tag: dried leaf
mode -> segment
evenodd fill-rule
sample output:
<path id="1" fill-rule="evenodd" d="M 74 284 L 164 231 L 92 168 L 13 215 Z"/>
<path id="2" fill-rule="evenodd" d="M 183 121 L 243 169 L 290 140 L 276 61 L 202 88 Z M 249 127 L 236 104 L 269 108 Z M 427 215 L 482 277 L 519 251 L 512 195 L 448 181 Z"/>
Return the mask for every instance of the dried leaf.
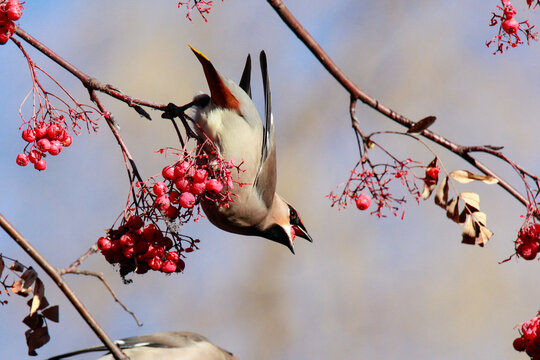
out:
<path id="1" fill-rule="evenodd" d="M 5 265 L 2 257 L 0 253 L 0 278 L 2 274 L 5 267 Z"/>
<path id="2" fill-rule="evenodd" d="M 16 261 L 10 266 L 10 270 L 18 272 L 20 272 L 24 270 L 24 266 L 20 263 L 17 261 Z"/>
<path id="3" fill-rule="evenodd" d="M 47 327 L 45 326 L 38 329 L 32 330 L 27 330 L 25 333 L 28 350 L 29 355 L 36 356 L 31 354 L 36 354 L 34 349 L 37 349 L 49 342 L 50 338 Z"/>
<path id="4" fill-rule="evenodd" d="M 55 322 L 59 322 L 59 306 L 57 305 L 55 305 L 42 310 L 42 315 L 46 318 L 50 320 Z"/>
<path id="5" fill-rule="evenodd" d="M 29 289 L 33 284 L 37 277 L 37 273 L 32 267 L 28 267 L 26 271 L 25 270 L 21 276 L 21 278 L 24 283 L 24 288 Z"/>
<path id="6" fill-rule="evenodd" d="M 486 227 L 485 226 L 481 226 L 480 229 L 480 233 L 479 235 L 481 240 L 481 244 L 479 243 L 480 246 L 482 246 L 489 241 L 492 236 L 494 233 Z"/>
<path id="7" fill-rule="evenodd" d="M 28 289 L 25 289 L 23 286 L 22 280 L 18 280 L 14 282 L 11 288 L 11 291 L 15 294 L 25 297 L 29 295 Z"/>
<path id="8" fill-rule="evenodd" d="M 479 196 L 477 193 L 469 192 L 463 192 L 458 195 L 458 197 L 460 197 L 466 204 L 466 205 L 470 210 L 472 212 L 478 211 L 480 208 L 479 203 L 480 201 Z"/>
<path id="9" fill-rule="evenodd" d="M 475 227 L 474 222 L 471 216 L 468 216 L 466 220 L 463 230 L 462 235 L 462 243 L 469 244 L 473 245 L 476 244 L 477 233 L 477 229 Z"/>
<path id="10" fill-rule="evenodd" d="M 435 122 L 436 118 L 435 116 L 428 116 L 424 118 L 417 122 L 408 129 L 407 133 L 419 133 L 426 129 L 430 126 Z"/>
<path id="11" fill-rule="evenodd" d="M 437 157 L 435 157 L 429 164 L 427 167 L 427 168 L 432 167 L 436 167 L 437 165 Z"/>
<path id="12" fill-rule="evenodd" d="M 47 298 L 44 296 L 41 298 L 40 305 L 38 308 L 38 310 L 41 310 L 49 306 L 49 304 Z M 33 299 L 34 298 L 32 298 L 27 301 L 27 306 L 31 307 Z"/>
<path id="13" fill-rule="evenodd" d="M 447 209 L 448 201 L 449 186 L 448 183 L 448 177 L 445 177 L 441 182 L 438 187 L 436 192 L 434 200 L 436 204 L 445 209 Z"/>
<path id="14" fill-rule="evenodd" d="M 498 183 L 498 179 L 492 176 L 486 175 L 481 175 L 475 174 L 466 170 L 455 170 L 449 174 L 452 178 L 459 182 L 464 184 L 469 183 L 473 181 L 482 181 L 487 184 L 494 184 Z"/>
<path id="15" fill-rule="evenodd" d="M 31 305 L 30 310 L 30 315 L 33 315 L 41 306 L 44 293 L 44 286 L 40 279 L 38 278 L 35 283 L 34 288 L 34 294 Z"/>
<path id="16" fill-rule="evenodd" d="M 487 215 L 485 213 L 481 212 L 478 211 L 471 214 L 475 223 L 477 223 L 482 226 L 486 226 L 487 219 Z"/>
<path id="17" fill-rule="evenodd" d="M 433 180 L 427 181 L 429 180 L 424 180 L 424 187 L 422 195 L 422 197 L 424 200 L 428 199 L 431 195 L 431 194 L 436 187 L 437 186 L 437 182 Z"/>
<path id="18" fill-rule="evenodd" d="M 465 222 L 467 213 L 464 209 L 460 214 L 459 205 L 459 197 L 456 198 L 451 200 L 446 209 L 447 209 L 447 214 L 446 214 L 448 218 L 459 224 L 461 224 Z"/>
<path id="19" fill-rule="evenodd" d="M 31 329 L 37 329 L 42 327 L 43 325 L 43 317 L 36 313 L 35 314 L 26 316 L 23 320 L 22 322 L 26 325 Z"/>

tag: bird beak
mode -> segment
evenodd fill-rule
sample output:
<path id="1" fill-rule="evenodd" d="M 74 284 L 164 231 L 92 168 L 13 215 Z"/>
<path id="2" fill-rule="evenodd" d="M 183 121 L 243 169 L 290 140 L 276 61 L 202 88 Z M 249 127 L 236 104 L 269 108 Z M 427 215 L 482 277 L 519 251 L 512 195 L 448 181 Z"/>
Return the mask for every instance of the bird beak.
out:
<path id="1" fill-rule="evenodd" d="M 294 231 L 295 235 L 303 238 L 309 241 L 309 242 L 313 242 L 313 240 L 307 231 L 307 230 L 302 222 L 299 223 L 299 224 L 291 226 Z"/>
<path id="2" fill-rule="evenodd" d="M 201 64 L 203 68 L 208 85 L 210 90 L 212 102 L 216 105 L 221 108 L 235 110 L 240 114 L 240 104 L 237 98 L 232 93 L 207 57 L 202 53 L 189 45 L 191 49 Z"/>

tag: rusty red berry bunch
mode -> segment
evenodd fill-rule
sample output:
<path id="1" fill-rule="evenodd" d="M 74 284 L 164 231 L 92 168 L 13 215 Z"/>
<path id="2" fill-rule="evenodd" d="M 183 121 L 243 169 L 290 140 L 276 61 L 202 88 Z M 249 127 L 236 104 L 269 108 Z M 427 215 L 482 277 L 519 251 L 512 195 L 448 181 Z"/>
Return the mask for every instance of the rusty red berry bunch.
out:
<path id="1" fill-rule="evenodd" d="M 540 224 L 535 223 L 533 224 L 525 224 L 519 232 L 517 240 L 515 242 L 516 253 L 518 257 L 520 257 L 526 260 L 531 260 L 535 259 L 540 249 Z"/>
<path id="2" fill-rule="evenodd" d="M 48 122 L 40 122 L 35 125 L 26 127 L 22 132 L 22 137 L 27 143 L 22 153 L 18 154 L 16 160 L 17 164 L 21 166 L 26 166 L 30 163 L 34 164 L 34 168 L 41 171 L 46 169 L 47 165 L 46 160 L 47 155 L 55 156 L 59 154 L 63 148 L 71 146 L 72 141 L 72 137 L 68 135 L 68 130 L 63 115 Z"/>
<path id="3" fill-rule="evenodd" d="M 413 169 L 420 168 L 424 168 L 420 163 L 409 159 L 402 161 L 394 159 L 393 163 L 386 163 L 372 164 L 368 158 L 363 158 L 351 172 L 350 176 L 347 182 L 339 186 L 327 196 L 332 202 L 332 206 L 338 205 L 339 209 L 346 208 L 350 202 L 354 202 L 358 209 L 362 210 L 366 210 L 371 206 L 372 200 L 377 207 L 370 213 L 379 217 L 385 217 L 384 211 L 390 211 L 394 216 L 398 216 L 398 210 L 402 210 L 401 219 L 404 215 L 403 206 L 406 201 L 406 197 L 395 197 L 392 192 L 394 188 L 390 186 L 394 183 L 399 182 L 401 187 L 405 187 L 407 193 L 413 197 L 418 203 L 421 196 L 419 187 L 416 181 L 422 179 L 415 175 Z M 343 190 L 337 194 L 335 191 L 343 186 Z"/>
<path id="4" fill-rule="evenodd" d="M 514 48 L 523 43 L 519 35 L 521 32 L 529 45 L 531 40 L 537 40 L 538 32 L 535 32 L 535 25 L 530 25 L 528 20 L 520 22 L 514 18 L 517 12 L 510 0 L 501 0 L 502 7 L 497 5 L 497 9 L 502 13 L 497 13 L 493 12 L 492 15 L 490 26 L 494 26 L 499 25 L 499 33 L 485 44 L 489 47 L 492 43 L 497 43 L 497 50 L 492 54 L 502 53 L 510 47 Z M 527 0 L 527 4 L 531 7 L 533 5 L 533 1 Z M 538 6 L 534 0 L 535 4 L 534 7 Z"/>
<path id="5" fill-rule="evenodd" d="M 521 352 L 525 352 L 531 359 L 536 360 L 540 359 L 540 311 L 538 315 L 525 323 L 521 324 L 520 331 L 520 336 L 516 338 L 513 342 L 513 346 L 515 350 Z"/>
<path id="6" fill-rule="evenodd" d="M 109 230 L 106 237 L 101 237 L 97 243 L 99 249 L 110 264 L 120 264 L 120 272 L 123 277 L 132 272 L 143 274 L 151 270 L 166 273 L 180 272 L 184 270 L 185 264 L 182 258 L 183 253 L 188 253 L 197 249 L 196 243 L 200 240 L 184 236 L 179 236 L 175 233 L 161 230 L 156 224 L 152 223 L 145 224 L 143 219 L 137 215 L 132 215 L 117 228 Z"/>
<path id="7" fill-rule="evenodd" d="M 15 21 L 17 21 L 21 18 L 22 14 L 23 7 L 19 0 L 0 0 L 0 45 L 6 44 L 7 42 L 15 32 Z"/>

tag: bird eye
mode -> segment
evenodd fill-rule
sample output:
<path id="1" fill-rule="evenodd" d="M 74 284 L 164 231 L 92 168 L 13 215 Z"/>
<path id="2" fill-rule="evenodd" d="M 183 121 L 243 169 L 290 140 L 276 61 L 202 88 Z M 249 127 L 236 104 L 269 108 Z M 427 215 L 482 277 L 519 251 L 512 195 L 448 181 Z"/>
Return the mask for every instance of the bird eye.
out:
<path id="1" fill-rule="evenodd" d="M 290 208 L 290 217 L 292 218 L 296 218 L 297 215 L 295 210 L 292 208 Z"/>

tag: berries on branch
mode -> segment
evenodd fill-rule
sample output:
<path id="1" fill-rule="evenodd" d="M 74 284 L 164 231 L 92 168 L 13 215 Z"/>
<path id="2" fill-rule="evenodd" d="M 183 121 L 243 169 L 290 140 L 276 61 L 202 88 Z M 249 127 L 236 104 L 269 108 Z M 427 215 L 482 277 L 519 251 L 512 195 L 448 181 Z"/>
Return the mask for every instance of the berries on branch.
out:
<path id="1" fill-rule="evenodd" d="M 520 352 L 524 352 L 533 360 L 540 359 L 540 311 L 537 316 L 526 322 L 522 323 L 519 329 L 520 336 L 516 338 L 513 342 L 513 346 L 516 351 Z"/>
<path id="2" fill-rule="evenodd" d="M 192 23 L 191 13 L 193 9 L 196 9 L 204 20 L 205 22 L 209 22 L 208 21 L 205 15 L 209 14 L 210 11 L 213 5 L 213 0 L 188 0 L 186 1 L 182 1 L 178 2 L 178 8 L 185 6 L 187 10 L 186 18 Z"/>
<path id="3" fill-rule="evenodd" d="M 130 273 L 144 274 L 150 270 L 166 273 L 180 272 L 184 270 L 186 254 L 198 249 L 199 240 L 181 233 L 181 226 L 192 219 L 196 221 L 202 216 L 200 205 L 204 202 L 214 202 L 219 206 L 228 207 L 230 202 L 234 201 L 233 187 L 245 185 L 233 179 L 233 171 L 241 172 L 240 165 L 235 165 L 233 160 L 227 161 L 221 158 L 216 151 L 210 152 L 210 156 L 202 150 L 213 145 L 208 142 L 199 144 L 191 152 L 186 150 L 160 149 L 160 153 L 170 154 L 178 158 L 173 164 L 164 167 L 161 174 L 152 177 L 143 183 L 135 182 L 132 190 L 138 188 L 130 205 L 125 209 L 120 225 L 107 231 L 107 236 L 98 239 L 98 247 L 109 263 L 120 265 L 120 273 L 123 278 Z"/>
<path id="4" fill-rule="evenodd" d="M 15 21 L 18 21 L 21 17 L 23 8 L 21 3 L 17 0 L 0 0 L 0 45 L 6 44 L 7 42 L 15 32 Z"/>
<path id="5" fill-rule="evenodd" d="M 497 13 L 493 12 L 492 15 L 490 26 L 495 26 L 499 23 L 499 30 L 498 35 L 495 36 L 490 40 L 486 42 L 486 46 L 496 43 L 497 47 L 495 52 L 492 54 L 502 53 L 510 47 L 514 48 L 523 43 L 520 37 L 520 31 L 523 37 L 524 36 L 527 43 L 529 46 L 531 40 L 538 41 L 538 32 L 535 31 L 535 25 L 530 25 L 528 20 L 518 22 L 515 17 L 517 12 L 510 0 L 501 0 L 502 7 L 497 5 L 497 9 L 502 13 Z M 533 3 L 533 0 L 527 0 L 527 4 L 531 7 Z M 534 1 L 534 6 L 535 8 L 539 1 Z"/>

